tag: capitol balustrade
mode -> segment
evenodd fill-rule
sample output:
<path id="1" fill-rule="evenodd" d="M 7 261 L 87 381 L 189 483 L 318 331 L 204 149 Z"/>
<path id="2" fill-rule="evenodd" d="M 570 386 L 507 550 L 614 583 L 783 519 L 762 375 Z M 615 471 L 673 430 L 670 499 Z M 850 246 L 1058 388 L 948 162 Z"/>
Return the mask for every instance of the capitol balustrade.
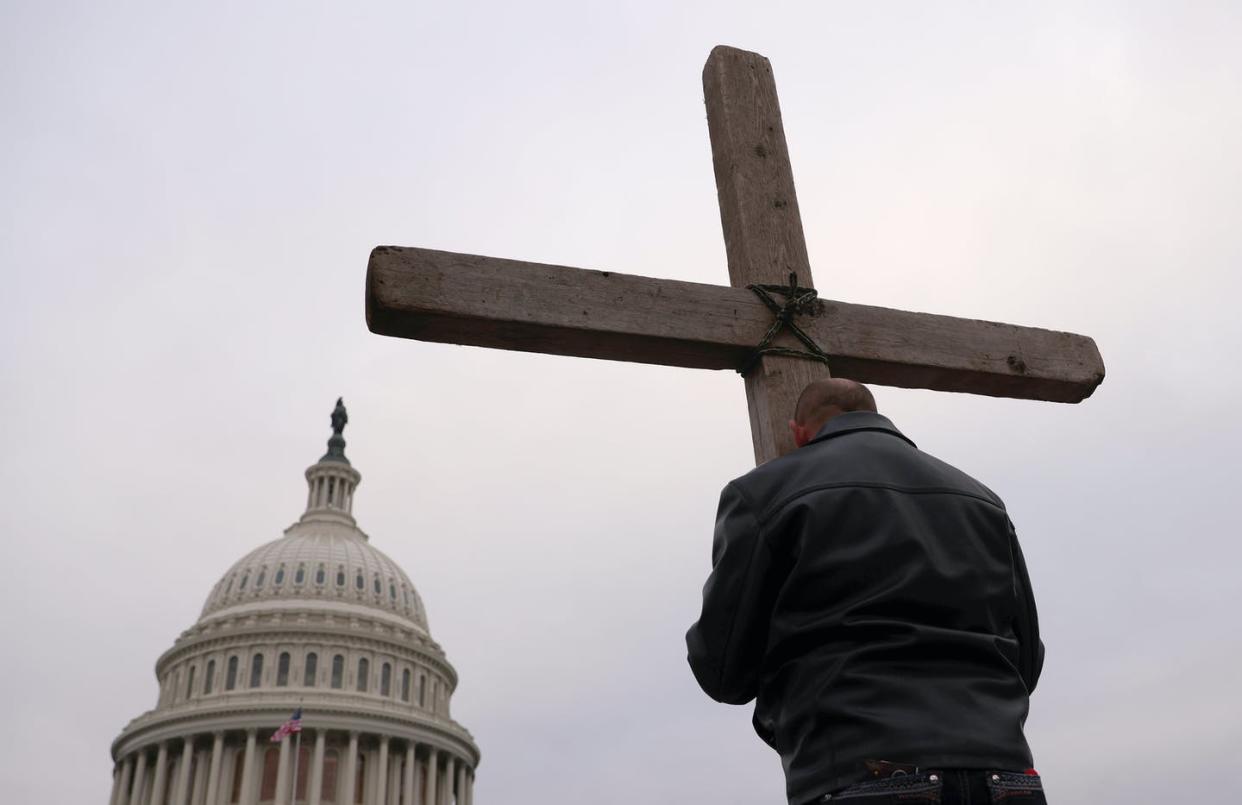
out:
<path id="1" fill-rule="evenodd" d="M 178 735 L 177 724 L 187 721 L 205 725 L 213 715 L 228 716 L 230 726 L 251 726 L 249 722 L 238 722 L 237 717 L 253 712 L 251 720 L 256 727 L 271 723 L 273 730 L 284 719 L 284 714 L 298 707 L 306 707 L 306 693 L 271 689 L 219 694 L 186 700 L 147 712 L 127 724 L 118 743 L 122 749 L 141 734 L 144 742 Z M 373 716 L 396 728 L 396 732 L 407 732 L 400 727 L 422 726 L 468 737 L 470 732 L 449 717 L 376 695 L 333 690 L 329 695 L 312 696 L 311 708 L 319 707 L 318 714 L 330 719 L 337 713 L 347 714 L 352 718 Z M 173 731 L 165 736 L 163 729 L 150 736 L 144 734 L 161 726 Z M 313 709 L 308 712 L 307 719 L 314 719 L 318 713 Z"/>

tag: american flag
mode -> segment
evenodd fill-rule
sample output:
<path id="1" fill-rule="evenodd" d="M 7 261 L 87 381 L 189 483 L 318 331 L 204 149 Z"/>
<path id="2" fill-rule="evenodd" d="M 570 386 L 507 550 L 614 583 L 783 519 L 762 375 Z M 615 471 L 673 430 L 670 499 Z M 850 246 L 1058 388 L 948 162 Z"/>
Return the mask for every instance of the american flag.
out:
<path id="1" fill-rule="evenodd" d="M 270 738 L 271 742 L 279 742 L 288 735 L 301 731 L 302 708 L 298 707 L 294 712 L 291 718 L 282 724 L 274 734 Z"/>

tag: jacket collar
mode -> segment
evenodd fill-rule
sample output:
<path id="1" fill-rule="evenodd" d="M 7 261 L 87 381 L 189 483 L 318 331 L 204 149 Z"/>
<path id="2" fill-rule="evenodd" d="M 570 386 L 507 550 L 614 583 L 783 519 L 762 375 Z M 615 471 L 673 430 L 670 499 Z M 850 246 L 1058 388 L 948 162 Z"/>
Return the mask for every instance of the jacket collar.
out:
<path id="1" fill-rule="evenodd" d="M 917 449 L 917 445 L 910 439 L 900 432 L 887 417 L 876 413 L 859 411 L 840 414 L 826 422 L 807 445 L 823 441 L 848 433 L 862 431 L 879 431 L 889 433 L 902 439 Z"/>

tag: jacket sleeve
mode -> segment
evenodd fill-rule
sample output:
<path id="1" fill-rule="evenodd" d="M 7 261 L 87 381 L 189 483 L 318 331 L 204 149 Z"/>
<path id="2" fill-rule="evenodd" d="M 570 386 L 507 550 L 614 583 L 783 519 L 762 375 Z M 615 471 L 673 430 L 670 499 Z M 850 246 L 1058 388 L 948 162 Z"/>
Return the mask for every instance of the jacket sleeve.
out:
<path id="1" fill-rule="evenodd" d="M 1029 694 L 1035 690 L 1043 666 L 1045 650 L 1040 636 L 1037 612 L 1026 564 L 1013 526 L 1010 522 L 1010 533 L 1011 547 L 1014 564 L 1015 592 L 1017 606 L 1014 630 L 1019 641 L 1020 661 L 1020 673 Z"/>
<path id="2" fill-rule="evenodd" d="M 774 565 L 771 548 L 764 539 L 753 506 L 732 482 L 722 491 L 716 520 L 712 552 L 712 570 L 703 588 L 703 603 L 700 618 L 686 634 L 689 664 L 701 688 L 715 700 L 732 704 L 746 703 L 757 696 L 759 673 L 767 643 L 769 623 L 775 599 L 783 580 Z"/>

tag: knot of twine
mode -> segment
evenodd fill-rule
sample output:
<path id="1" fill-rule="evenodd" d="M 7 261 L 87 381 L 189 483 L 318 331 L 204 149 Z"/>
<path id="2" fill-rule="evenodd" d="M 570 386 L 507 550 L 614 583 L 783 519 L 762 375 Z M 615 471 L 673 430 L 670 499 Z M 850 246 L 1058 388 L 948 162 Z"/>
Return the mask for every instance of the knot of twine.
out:
<path id="1" fill-rule="evenodd" d="M 812 288 L 798 287 L 796 272 L 790 272 L 788 285 L 751 284 L 747 286 L 774 314 L 774 321 L 745 362 L 737 371 L 745 377 L 765 355 L 776 355 L 817 361 L 827 365 L 830 359 L 808 334 L 798 324 L 795 318 L 799 315 L 814 315 L 817 311 L 817 292 Z M 786 328 L 807 348 L 803 350 L 771 345 L 776 335 Z M 782 302 L 773 297 L 774 293 L 784 297 Z"/>

